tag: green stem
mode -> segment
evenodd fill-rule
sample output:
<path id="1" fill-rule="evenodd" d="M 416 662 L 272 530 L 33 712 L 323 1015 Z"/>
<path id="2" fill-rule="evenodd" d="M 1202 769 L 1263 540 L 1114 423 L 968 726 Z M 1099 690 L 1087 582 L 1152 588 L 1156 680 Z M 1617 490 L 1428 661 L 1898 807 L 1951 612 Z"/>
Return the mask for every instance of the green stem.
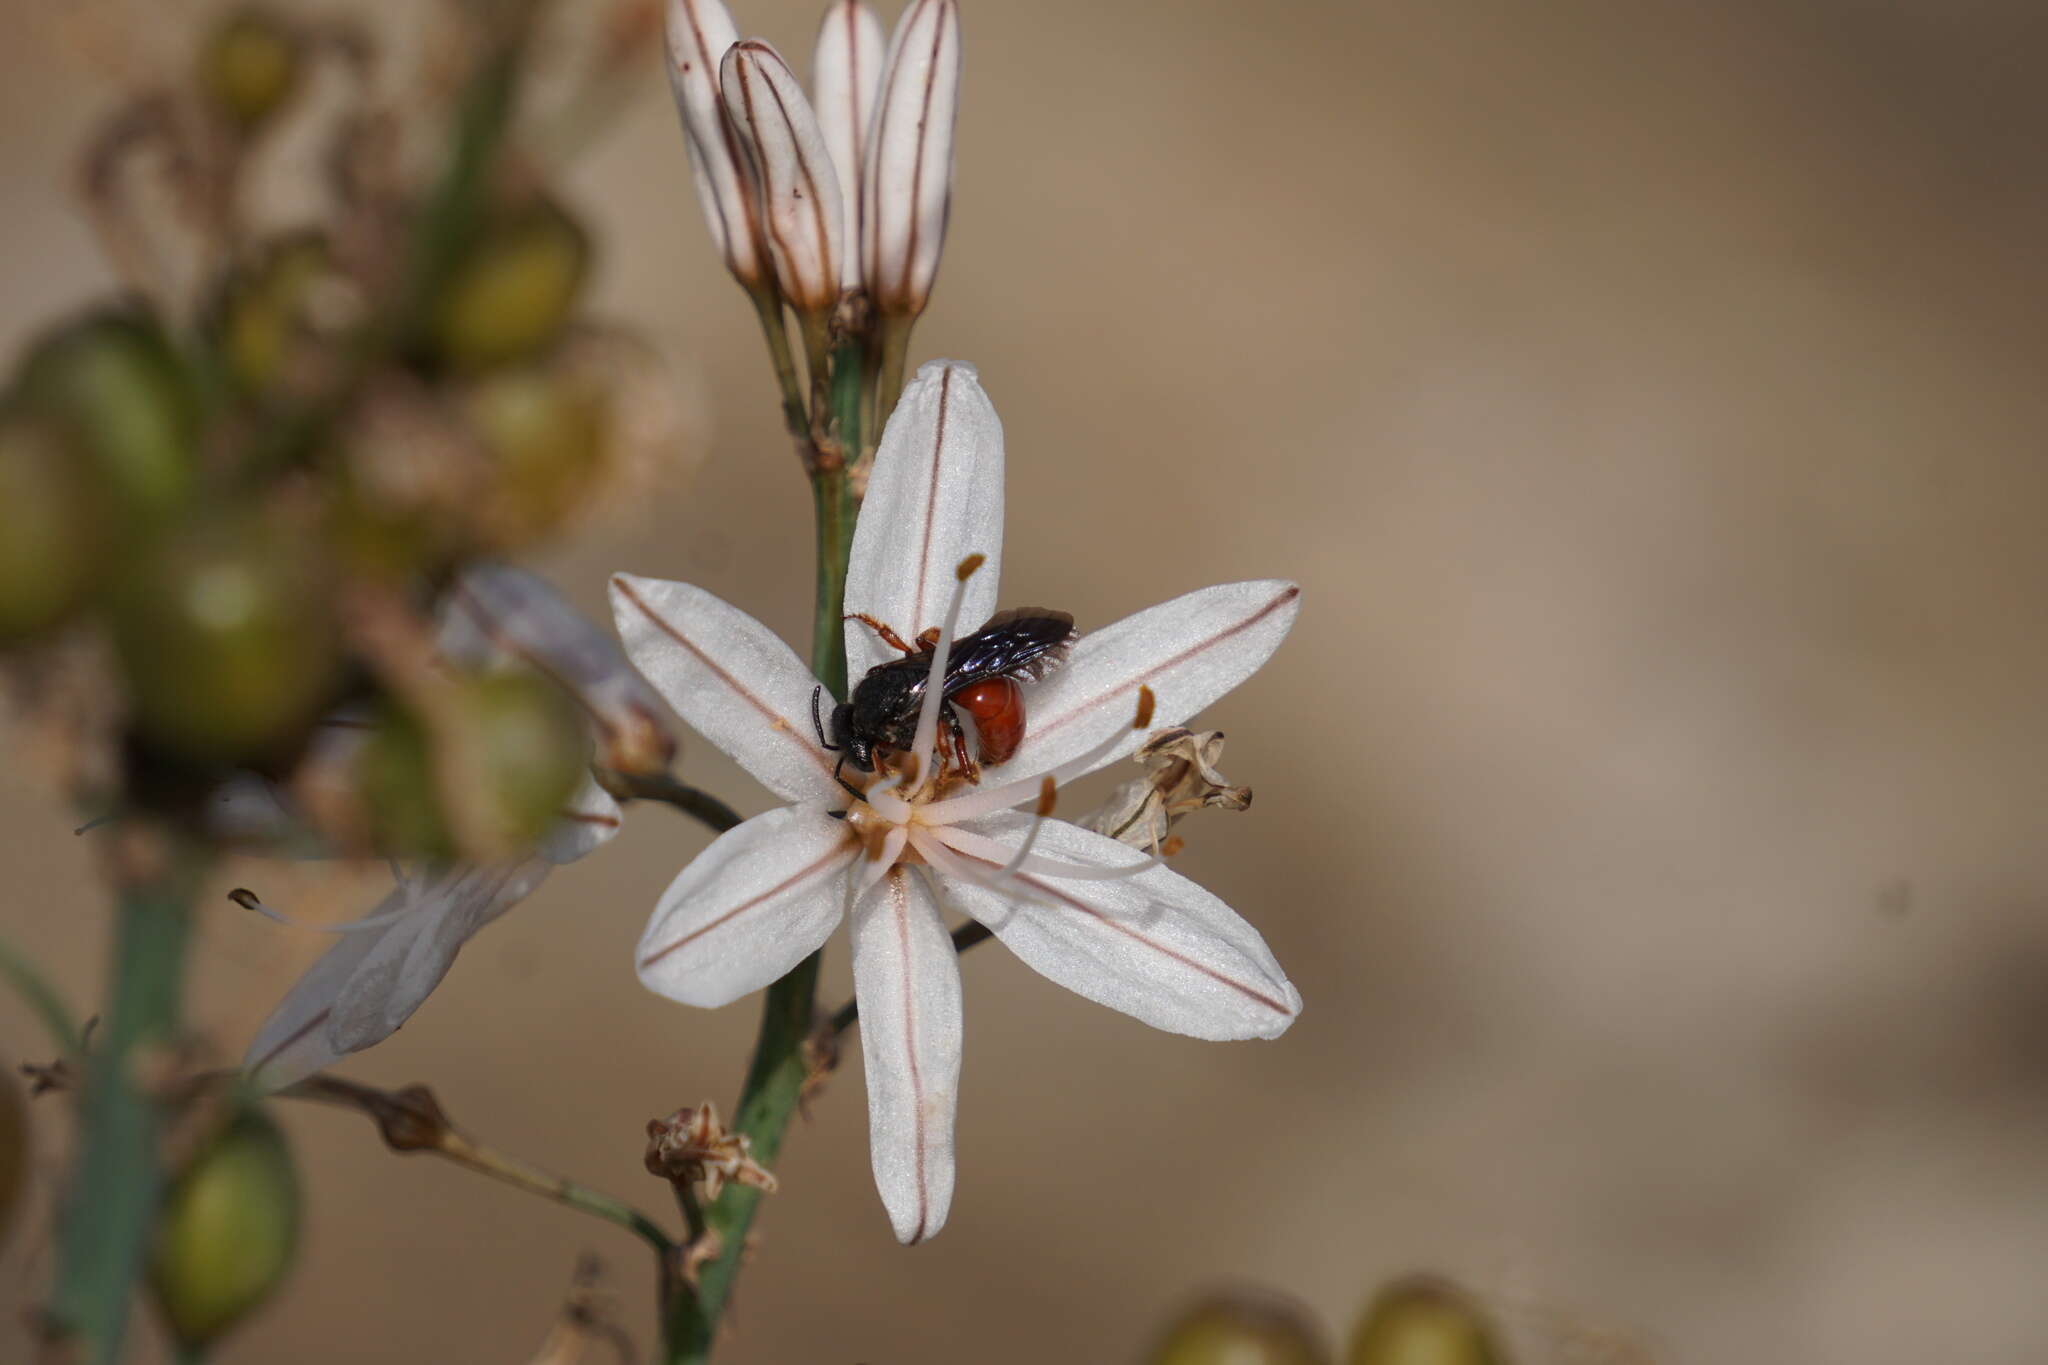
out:
<path id="1" fill-rule="evenodd" d="M 80 1361 L 111 1362 L 120 1356 L 132 1292 L 146 1262 L 163 1182 L 157 1147 L 162 1101 L 148 1090 L 143 1076 L 151 1053 L 175 1042 L 193 905 L 206 862 L 198 850 L 168 837 L 139 830 L 122 854 L 112 989 L 103 1028 L 87 1060 L 80 1109 L 80 1141 L 60 1218 L 57 1280 L 50 1311 L 58 1332 L 73 1336 Z"/>
<path id="2" fill-rule="evenodd" d="M 599 782 L 615 796 L 659 802 L 673 807 L 720 833 L 730 830 L 742 822 L 742 817 L 715 795 L 680 781 L 669 774 L 633 774 L 607 770 L 599 774 Z"/>
<path id="3" fill-rule="evenodd" d="M 773 1168 L 809 1071 L 805 1045 L 814 1031 L 815 992 L 822 952 L 813 953 L 767 991 L 754 1055 L 741 1094 L 733 1129 L 749 1138 L 754 1158 Z M 812 471 L 818 564 L 812 659 L 814 676 L 837 696 L 845 696 L 847 680 L 842 616 L 846 573 L 857 512 L 843 461 L 819 461 Z M 701 1365 L 710 1358 L 719 1317 L 729 1297 L 763 1191 L 735 1181 L 703 1213 L 706 1230 L 718 1237 L 716 1255 L 702 1266 L 694 1299 L 672 1307 L 666 1361 L 671 1365 Z M 859 449 L 861 382 L 858 346 L 841 346 L 834 358 L 833 425 L 842 449 Z"/>
<path id="4" fill-rule="evenodd" d="M 747 290 L 756 309 L 771 356 L 781 394 L 785 424 L 801 453 L 808 453 L 810 437 L 804 398 L 790 341 L 781 299 L 771 282 Z"/>

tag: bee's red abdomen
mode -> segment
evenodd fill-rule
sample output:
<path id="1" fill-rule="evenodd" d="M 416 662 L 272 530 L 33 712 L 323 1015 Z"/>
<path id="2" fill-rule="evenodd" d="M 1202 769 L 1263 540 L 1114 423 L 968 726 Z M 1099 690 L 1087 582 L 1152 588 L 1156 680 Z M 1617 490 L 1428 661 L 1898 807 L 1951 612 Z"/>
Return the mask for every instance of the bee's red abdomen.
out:
<path id="1" fill-rule="evenodd" d="M 1022 689 L 1017 682 L 1007 677 L 995 677 L 969 686 L 950 696 L 950 702 L 973 717 L 979 741 L 980 762 L 992 766 L 1005 762 L 1015 753 L 1024 738 L 1026 718 Z"/>

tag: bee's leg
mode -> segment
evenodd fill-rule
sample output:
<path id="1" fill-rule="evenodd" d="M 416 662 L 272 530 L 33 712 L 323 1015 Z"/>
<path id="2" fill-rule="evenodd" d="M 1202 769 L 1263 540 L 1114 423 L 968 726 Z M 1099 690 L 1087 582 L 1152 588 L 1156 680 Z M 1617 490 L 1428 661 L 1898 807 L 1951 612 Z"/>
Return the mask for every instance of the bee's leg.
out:
<path id="1" fill-rule="evenodd" d="M 946 730 L 946 742 L 950 750 L 950 757 L 956 773 L 971 783 L 979 783 L 981 770 L 968 751 L 964 728 L 955 712 L 948 706 L 943 713 Z"/>
<path id="2" fill-rule="evenodd" d="M 907 655 L 918 653 L 919 649 L 915 646 L 905 643 L 899 635 L 889 626 L 872 616 L 865 613 L 848 613 L 841 619 L 860 621 L 873 629 L 883 642 Z"/>
<path id="3" fill-rule="evenodd" d="M 940 635 L 940 628 L 931 626 L 917 636 L 916 643 L 920 650 L 931 650 L 936 648 Z"/>

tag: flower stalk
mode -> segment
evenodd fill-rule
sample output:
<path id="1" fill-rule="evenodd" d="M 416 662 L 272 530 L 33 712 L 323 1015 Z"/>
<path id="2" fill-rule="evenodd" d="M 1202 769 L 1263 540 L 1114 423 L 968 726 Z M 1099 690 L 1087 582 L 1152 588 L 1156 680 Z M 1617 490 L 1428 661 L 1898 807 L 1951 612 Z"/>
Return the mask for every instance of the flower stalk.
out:
<path id="1" fill-rule="evenodd" d="M 170 1046 L 177 1036 L 192 910 L 208 862 L 198 845 L 144 826 L 128 833 L 117 845 L 115 873 L 118 891 L 113 981 L 103 1029 L 86 1061 L 78 1148 L 59 1225 L 57 1280 L 49 1312 L 53 1331 L 70 1342 L 79 1361 L 110 1362 L 120 1358 L 132 1294 L 147 1258 L 164 1179 L 158 1148 L 164 1105 L 145 1080 L 152 1051 Z"/>

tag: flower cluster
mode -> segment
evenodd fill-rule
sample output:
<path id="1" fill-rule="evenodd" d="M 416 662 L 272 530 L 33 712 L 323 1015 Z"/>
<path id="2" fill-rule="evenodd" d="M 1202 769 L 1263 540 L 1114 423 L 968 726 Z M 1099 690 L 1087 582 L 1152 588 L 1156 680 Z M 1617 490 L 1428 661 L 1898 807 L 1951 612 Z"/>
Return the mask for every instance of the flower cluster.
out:
<path id="1" fill-rule="evenodd" d="M 862 289 L 882 318 L 913 318 L 923 311 L 938 266 L 949 210 L 961 53 L 957 0 L 912 0 L 885 49 L 879 19 L 859 0 L 837 0 L 825 15 L 816 46 L 812 99 L 773 46 L 758 39 L 742 40 L 720 0 L 670 0 L 668 15 L 670 76 L 699 194 L 713 237 L 733 275 L 751 292 L 776 291 L 800 313 L 822 321 L 846 293 Z"/>
<path id="2" fill-rule="evenodd" d="M 850 917 L 855 980 L 866 1057 L 873 1173 L 899 1239 L 911 1243 L 931 1236 L 945 1223 L 953 1186 L 953 1136 L 962 1033 L 960 977 L 942 906 L 979 921 L 1029 965 L 1069 989 L 1163 1029 L 1209 1039 L 1275 1037 L 1293 1022 L 1301 1000 L 1257 932 L 1217 898 L 1136 847 L 1046 815 L 1057 788 L 1137 750 L 1152 722 L 1175 726 L 1210 704 L 1262 666 L 1292 625 L 1299 603 L 1295 584 L 1264 580 L 1201 589 L 1078 638 L 1064 664 L 1031 687 L 1027 731 L 1016 753 L 970 780 L 936 754 L 943 664 L 962 623 L 981 623 L 995 610 L 1002 544 L 1004 436 L 972 368 L 935 361 L 908 386 L 883 436 L 852 549 L 844 609 L 890 625 L 904 641 L 937 633 L 914 743 L 873 774 L 847 770 L 813 727 L 820 691 L 795 653 L 766 627 L 699 587 L 616 574 L 612 600 L 628 654 L 684 720 L 789 803 L 726 832 L 683 870 L 661 898 L 638 948 L 638 973 L 649 988 L 691 1006 L 718 1007 L 778 980 Z M 848 620 L 850 678 L 898 655 L 864 622 Z"/>

